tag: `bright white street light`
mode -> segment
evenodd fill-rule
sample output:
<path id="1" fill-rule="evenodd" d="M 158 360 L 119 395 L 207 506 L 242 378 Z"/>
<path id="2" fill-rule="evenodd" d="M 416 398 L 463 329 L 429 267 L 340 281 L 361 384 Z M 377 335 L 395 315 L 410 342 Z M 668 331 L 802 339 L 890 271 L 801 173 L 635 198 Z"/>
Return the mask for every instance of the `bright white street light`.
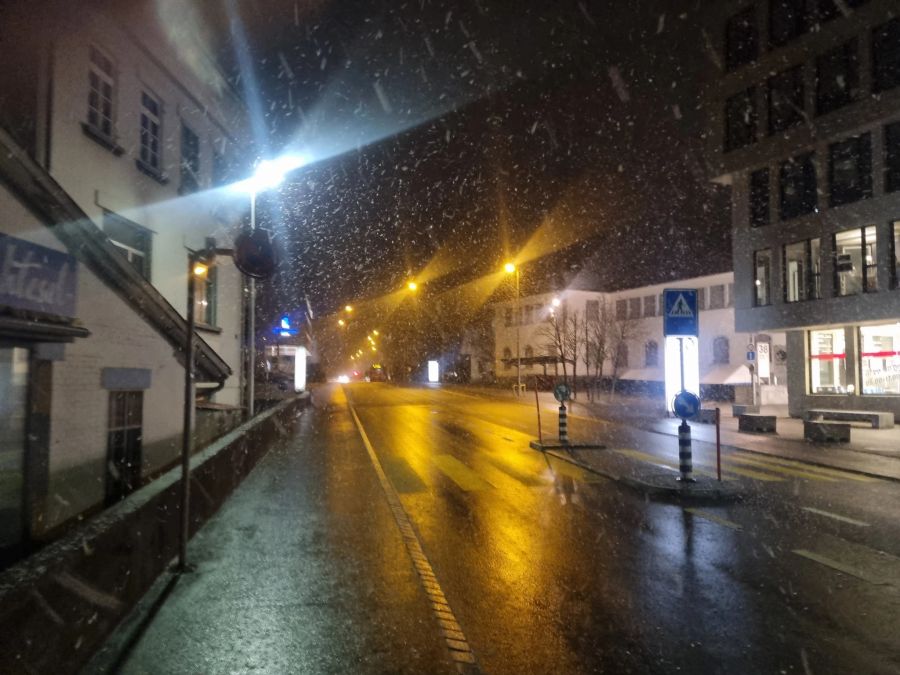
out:
<path id="1" fill-rule="evenodd" d="M 305 155 L 285 155 L 274 159 L 268 159 L 260 161 L 252 177 L 234 184 L 237 189 L 251 194 L 274 188 L 281 184 L 288 173 L 310 163 L 311 158 Z"/>

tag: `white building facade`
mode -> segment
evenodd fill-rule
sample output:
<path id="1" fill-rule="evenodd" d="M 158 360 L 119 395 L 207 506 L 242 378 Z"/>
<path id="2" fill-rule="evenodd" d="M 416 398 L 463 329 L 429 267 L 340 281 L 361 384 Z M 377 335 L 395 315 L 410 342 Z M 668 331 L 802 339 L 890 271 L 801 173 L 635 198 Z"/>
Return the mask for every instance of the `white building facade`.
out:
<path id="1" fill-rule="evenodd" d="M 663 333 L 663 290 L 670 288 L 696 289 L 698 293 L 699 319 L 698 357 L 701 392 L 711 398 L 752 397 L 751 386 L 754 382 L 746 352 L 767 351 L 770 355 L 768 376 L 759 381 L 758 402 L 775 404 L 786 401 L 786 347 L 784 334 L 742 334 L 735 331 L 733 273 L 722 273 L 607 293 L 578 290 L 567 290 L 527 297 L 495 305 L 494 325 L 495 343 L 495 372 L 502 381 L 511 383 L 517 380 L 517 364 L 521 358 L 521 379 L 530 387 L 535 375 L 561 377 L 563 373 L 551 327 L 550 316 L 578 317 L 579 331 L 575 373 L 579 380 L 591 380 L 597 370 L 595 364 L 590 364 L 588 373 L 584 364 L 585 344 L 591 340 L 592 326 L 601 322 L 610 326 L 626 324 L 621 344 L 608 349 L 602 372 L 603 378 L 617 377 L 619 389 L 662 395 L 665 378 L 665 339 Z M 516 320 L 516 304 L 520 307 L 521 323 Z M 573 370 L 571 362 L 566 368 L 570 378 Z"/>

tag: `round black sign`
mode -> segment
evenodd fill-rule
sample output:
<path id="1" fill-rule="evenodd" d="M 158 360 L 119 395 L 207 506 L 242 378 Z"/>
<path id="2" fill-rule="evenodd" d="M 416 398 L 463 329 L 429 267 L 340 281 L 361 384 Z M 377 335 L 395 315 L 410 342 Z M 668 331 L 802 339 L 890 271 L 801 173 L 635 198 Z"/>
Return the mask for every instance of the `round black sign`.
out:
<path id="1" fill-rule="evenodd" d="M 262 228 L 251 229 L 245 228 L 235 239 L 233 256 L 236 267 L 244 274 L 256 279 L 267 279 L 274 273 L 277 263 L 277 257 L 274 243 L 269 232 Z"/>

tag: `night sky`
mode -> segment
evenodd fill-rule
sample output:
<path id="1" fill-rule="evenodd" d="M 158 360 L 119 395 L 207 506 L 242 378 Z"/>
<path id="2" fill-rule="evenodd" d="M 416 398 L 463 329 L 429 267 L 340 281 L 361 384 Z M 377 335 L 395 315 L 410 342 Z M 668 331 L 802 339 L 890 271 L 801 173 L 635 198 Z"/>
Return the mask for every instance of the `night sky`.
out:
<path id="1" fill-rule="evenodd" d="M 317 161 L 296 173 L 280 192 L 264 199 L 286 252 L 277 284 L 276 304 L 288 306 L 305 293 L 319 312 L 392 291 L 438 256 L 444 261 L 430 283 L 441 289 L 496 271 L 505 259 L 515 256 L 540 227 L 545 245 L 529 248 L 523 272 L 524 291 L 571 285 L 613 289 L 730 269 L 728 196 L 709 182 L 703 155 L 706 120 L 700 93 L 718 74 L 699 23 L 702 4 L 695 1 L 503 3 L 483 1 L 364 2 L 224 1 L 242 20 L 233 22 L 218 52 L 257 113 L 260 151 L 274 153 L 284 148 L 310 150 Z M 241 27 L 249 46 L 249 61 L 240 60 Z M 250 62 L 257 82 L 247 75 Z"/>

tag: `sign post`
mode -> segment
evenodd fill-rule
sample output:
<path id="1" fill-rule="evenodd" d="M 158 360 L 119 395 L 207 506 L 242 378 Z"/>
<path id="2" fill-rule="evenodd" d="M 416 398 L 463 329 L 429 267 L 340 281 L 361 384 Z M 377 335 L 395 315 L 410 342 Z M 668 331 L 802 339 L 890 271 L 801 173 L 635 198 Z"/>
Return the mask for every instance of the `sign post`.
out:
<path id="1" fill-rule="evenodd" d="M 671 406 L 675 414 L 682 420 L 678 430 L 680 480 L 686 483 L 694 482 L 692 475 L 691 429 L 686 420 L 696 417 L 700 410 L 699 385 L 699 364 L 696 347 L 699 329 L 698 293 L 696 289 L 665 289 L 663 296 L 664 335 L 667 341 L 677 338 L 678 346 L 677 395 L 672 399 Z M 674 376 L 676 371 L 667 364 L 666 371 L 666 386 L 667 392 L 674 388 L 670 375 Z M 686 342 L 693 347 L 690 365 L 686 361 Z M 696 393 L 689 390 L 696 386 Z M 692 387 L 687 386 L 689 378 Z"/>

